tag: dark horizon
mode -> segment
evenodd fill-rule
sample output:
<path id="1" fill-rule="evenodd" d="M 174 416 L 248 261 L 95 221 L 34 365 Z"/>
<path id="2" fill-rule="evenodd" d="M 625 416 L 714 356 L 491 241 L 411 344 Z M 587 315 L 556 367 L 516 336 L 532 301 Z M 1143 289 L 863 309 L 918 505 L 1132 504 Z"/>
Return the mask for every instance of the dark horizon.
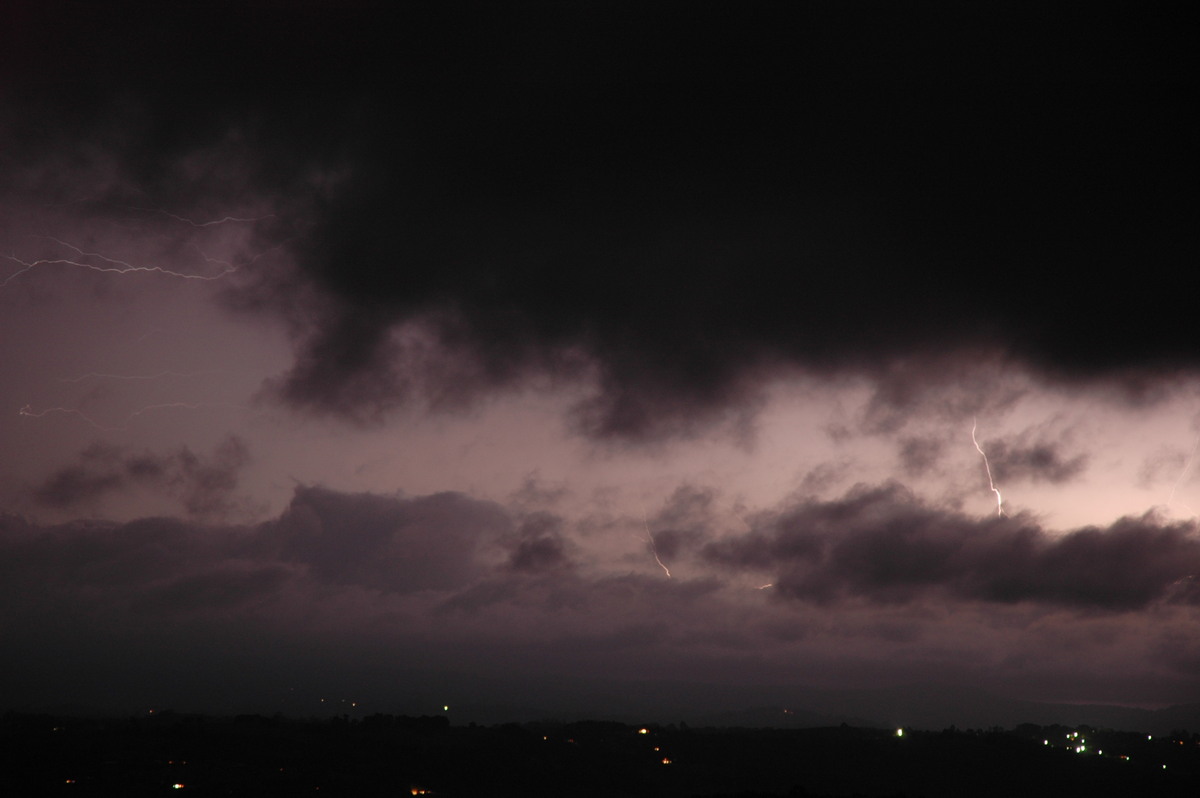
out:
<path id="1" fill-rule="evenodd" d="M 1199 773 L 1200 736 L 1177 730 L 1169 737 L 1091 728 L 1023 724 L 1015 729 L 940 730 L 857 728 L 846 725 L 809 729 L 694 728 L 687 725 L 627 724 L 597 721 L 451 726 L 444 717 L 377 715 L 301 720 L 246 714 L 231 718 L 175 715 L 109 720 L 65 719 L 11 714 L 0 716 L 0 741 L 18 757 L 0 776 L 0 787 L 19 794 L 154 795 L 186 789 L 188 794 L 258 795 L 311 793 L 362 796 L 397 794 L 455 796 L 478 795 L 630 796 L 736 798 L 776 796 L 961 796 L 1058 796 L 1066 790 L 1094 796 L 1143 794 L 1191 796 Z"/>
<path id="2" fill-rule="evenodd" d="M 550 688 L 533 680 L 500 682 L 466 678 L 461 674 L 439 674 L 414 684 L 412 690 L 372 696 L 353 691 L 299 692 L 291 688 L 232 701 L 227 691 L 222 698 L 176 703 L 160 693 L 157 703 L 116 702 L 87 704 L 73 701 L 10 704 L 1 711 L 79 718 L 153 717 L 162 715 L 279 716 L 299 720 L 344 717 L 357 721 L 375 715 L 442 717 L 456 726 L 578 722 L 588 720 L 634 724 L 684 724 L 699 728 L 731 727 L 797 729 L 831 727 L 845 724 L 859 728 L 906 728 L 922 730 L 1014 728 L 1023 724 L 1102 728 L 1162 736 L 1181 729 L 1200 728 L 1200 703 L 1159 706 L 1128 706 L 1087 703 L 1068 704 L 1017 699 L 966 688 L 934 684 L 918 684 L 879 689 L 823 690 L 792 685 L 740 687 L 727 684 L 624 682 L 562 683 Z"/>

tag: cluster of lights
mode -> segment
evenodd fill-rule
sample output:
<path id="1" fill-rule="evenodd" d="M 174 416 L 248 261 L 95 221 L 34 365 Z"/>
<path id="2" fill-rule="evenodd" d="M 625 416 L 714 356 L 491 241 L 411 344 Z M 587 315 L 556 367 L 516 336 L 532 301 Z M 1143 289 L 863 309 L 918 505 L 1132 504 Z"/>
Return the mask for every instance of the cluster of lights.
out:
<path id="1" fill-rule="evenodd" d="M 648 735 L 650 732 L 649 728 L 645 727 L 641 727 L 636 730 L 636 734 L 641 735 Z M 661 764 L 665 765 L 672 764 L 672 759 L 666 756 L 662 756 L 661 760 Z M 657 753 L 661 753 L 661 747 L 656 745 L 657 746 L 653 746 L 653 751 Z"/>

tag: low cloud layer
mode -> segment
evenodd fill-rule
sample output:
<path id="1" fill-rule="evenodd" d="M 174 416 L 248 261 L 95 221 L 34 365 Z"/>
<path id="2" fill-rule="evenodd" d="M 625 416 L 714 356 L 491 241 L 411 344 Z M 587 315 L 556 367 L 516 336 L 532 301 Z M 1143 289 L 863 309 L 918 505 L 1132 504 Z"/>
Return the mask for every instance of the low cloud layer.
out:
<path id="1" fill-rule="evenodd" d="M 421 646 L 425 662 L 451 662 L 476 675 L 522 672 L 512 651 L 540 652 L 536 672 L 649 679 L 674 662 L 676 680 L 716 678 L 752 652 L 761 659 L 755 681 L 778 679 L 786 666 L 826 674 L 829 661 L 848 657 L 864 669 L 930 675 L 970 663 L 973 672 L 1003 667 L 986 641 L 997 633 L 1018 648 L 1038 647 L 1045 634 L 1091 633 L 1047 660 L 1047 680 L 1092 656 L 1128 670 L 1188 659 L 1192 645 L 1183 625 L 1199 605 L 1200 539 L 1194 523 L 1168 523 L 1151 515 L 1054 536 L 1028 517 L 978 519 L 928 505 L 897 485 L 858 488 L 834 501 L 802 501 L 753 515 L 745 533 L 722 533 L 713 495 L 683 486 L 646 526 L 675 575 L 668 579 L 645 550 L 636 562 L 599 567 L 595 535 L 580 537 L 578 521 L 449 493 L 410 497 L 352 494 L 302 487 L 280 517 L 252 526 L 205 526 L 159 518 L 118 524 L 38 525 L 7 515 L 1 537 L 5 610 L 0 624 L 19 640 L 42 639 L 54 649 L 65 644 L 53 630 L 83 629 L 90 645 L 124 645 L 145 663 L 164 657 L 159 629 L 187 632 L 172 645 L 204 648 L 241 627 L 291 647 L 318 631 L 371 658 L 395 658 L 394 646 Z M 602 544 L 628 546 L 636 526 Z M 284 668 L 263 651 L 256 668 Z M 21 671 L 17 683 L 38 683 L 36 675 Z M 199 677 L 220 678 L 217 664 Z M 1116 638 L 1131 646 L 1117 657 Z"/>
<path id="2" fill-rule="evenodd" d="M 710 543 L 703 552 L 709 561 L 727 567 L 744 567 L 773 575 L 775 591 L 784 598 L 823 604 L 859 599 L 882 603 L 906 603 L 932 598 L 1002 604 L 1025 603 L 1103 612 L 1139 610 L 1160 601 L 1196 601 L 1189 582 L 1200 574 L 1200 536 L 1194 521 L 1169 523 L 1154 514 L 1118 520 L 1106 528 L 1088 528 L 1052 535 L 1029 516 L 977 518 L 927 505 L 898 484 L 874 488 L 860 487 L 836 501 L 804 503 L 762 520 L 750 534 Z"/>
<path id="3" fill-rule="evenodd" d="M 238 472 L 249 462 L 249 452 L 243 440 L 231 436 L 222 443 L 210 457 L 196 455 L 187 446 L 165 456 L 148 452 L 135 453 L 116 446 L 97 443 L 80 453 L 76 464 L 60 468 L 32 489 L 32 497 L 39 505 L 60 510 L 90 509 L 108 495 L 138 489 L 161 492 L 178 499 L 188 516 L 207 518 L 227 516 L 245 503 L 235 495 L 238 485 Z"/>

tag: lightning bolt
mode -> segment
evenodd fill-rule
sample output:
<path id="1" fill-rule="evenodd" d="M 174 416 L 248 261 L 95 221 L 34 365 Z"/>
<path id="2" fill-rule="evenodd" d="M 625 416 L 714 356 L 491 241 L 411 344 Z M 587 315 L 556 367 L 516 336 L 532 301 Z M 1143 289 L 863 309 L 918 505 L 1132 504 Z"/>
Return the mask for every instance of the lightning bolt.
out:
<path id="1" fill-rule="evenodd" d="M 188 218 L 172 213 L 160 208 L 148 208 L 132 206 L 125 206 L 130 210 L 160 214 L 197 228 L 206 228 L 228 223 L 254 223 L 277 217 L 273 213 L 255 217 L 240 217 L 226 216 L 218 219 L 202 222 L 198 222 Z"/>
<path id="2" fill-rule="evenodd" d="M 660 559 L 654 539 L 649 527 L 647 517 L 643 508 L 643 517 L 645 533 L 653 555 L 656 562 L 663 570 L 667 578 L 672 578 L 671 572 L 665 564 Z"/>
<path id="3" fill-rule="evenodd" d="M 191 242 L 190 246 L 195 249 L 202 259 L 209 263 L 224 266 L 226 272 L 236 271 L 238 267 L 228 261 L 223 260 L 209 256 L 199 245 Z M 294 239 L 288 238 L 250 258 L 248 263 L 252 265 L 265 256 L 277 250 L 281 249 L 286 245 L 292 242 Z"/>
<path id="4" fill-rule="evenodd" d="M 211 404 L 199 403 L 173 402 L 148 405 L 128 414 L 119 426 L 109 426 L 101 424 L 75 408 L 56 407 L 34 410 L 32 405 L 27 404 L 18 411 L 18 415 L 33 418 L 40 418 L 53 414 L 75 415 L 97 430 L 107 432 L 116 432 L 127 431 L 130 423 L 135 419 L 151 411 L 167 409 L 183 409 L 194 410 L 213 407 L 233 407 L 237 406 L 227 403 L 217 403 Z"/>
<path id="5" fill-rule="evenodd" d="M 989 482 L 990 490 L 996 495 L 997 503 L 997 516 L 1004 516 L 1003 503 L 1001 492 L 995 485 L 987 456 L 978 442 L 976 437 L 977 423 L 977 419 L 973 419 L 973 425 L 971 433 L 972 440 L 983 461 Z"/>
<path id="6" fill-rule="evenodd" d="M 82 412 L 77 409 L 59 407 L 47 408 L 40 411 L 35 411 L 32 406 L 27 404 L 18 411 L 18 415 L 33 418 L 41 418 L 47 415 L 56 414 L 65 414 L 74 415 L 80 418 L 97 430 L 106 432 L 119 431 L 119 428 L 103 426 Z"/>
<path id="7" fill-rule="evenodd" d="M 209 374 L 222 373 L 216 369 L 192 372 L 163 371 L 152 375 L 121 375 L 92 372 L 73 378 L 59 378 L 59 382 L 72 383 L 79 383 L 89 379 L 107 379 L 125 381 L 150 381 L 160 379 L 164 377 L 182 377 L 187 378 Z"/>
<path id="8" fill-rule="evenodd" d="M 24 267 L 10 275 L 0 284 L 1 289 L 18 277 L 39 267 L 57 265 L 71 266 L 92 271 L 125 275 L 133 273 L 156 273 L 172 277 L 189 280 L 210 281 L 219 280 L 236 271 L 237 267 L 228 264 L 219 274 L 211 275 L 191 274 L 172 270 L 157 266 L 138 266 L 94 252 L 87 252 L 73 245 L 55 238 L 48 238 L 56 243 L 73 251 L 81 258 L 95 258 L 103 261 L 105 265 L 67 258 L 47 258 L 30 261 L 24 261 L 13 254 L 2 256 Z"/>

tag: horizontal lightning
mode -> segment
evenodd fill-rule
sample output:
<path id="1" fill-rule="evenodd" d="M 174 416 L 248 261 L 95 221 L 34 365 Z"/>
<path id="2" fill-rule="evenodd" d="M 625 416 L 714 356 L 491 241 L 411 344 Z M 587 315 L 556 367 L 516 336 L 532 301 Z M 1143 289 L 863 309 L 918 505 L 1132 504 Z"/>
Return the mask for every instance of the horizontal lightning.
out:
<path id="1" fill-rule="evenodd" d="M 175 214 L 160 208 L 148 208 L 132 206 L 125 206 L 132 210 L 159 214 L 197 228 L 206 228 L 228 223 L 254 223 L 277 217 L 274 213 L 256 217 L 239 217 L 227 216 L 217 219 L 203 222 L 199 222 L 183 216 Z"/>
<path id="2" fill-rule="evenodd" d="M 82 258 L 96 258 L 103 261 L 104 265 L 66 258 L 47 258 L 30 261 L 21 260 L 13 254 L 1 256 L 24 267 L 8 276 L 0 285 L 1 289 L 20 276 L 40 267 L 57 265 L 70 266 L 97 272 L 118 274 L 145 273 L 156 273 L 172 277 L 189 280 L 210 281 L 219 280 L 236 271 L 237 267 L 229 265 L 216 275 L 203 275 L 180 272 L 157 266 L 138 266 L 94 252 L 86 252 L 76 246 L 54 239 L 50 239 L 75 252 Z"/>
<path id="3" fill-rule="evenodd" d="M 18 411 L 18 415 L 33 418 L 41 418 L 48 415 L 59 414 L 65 414 L 77 416 L 95 429 L 108 432 L 119 431 L 119 428 L 105 426 L 95 421 L 78 409 L 58 407 L 47 408 L 39 411 L 35 411 L 32 406 L 27 404 Z"/>
<path id="4" fill-rule="evenodd" d="M 187 378 L 204 375 L 222 373 L 221 370 L 213 370 L 189 372 L 164 371 L 148 375 L 122 375 L 92 372 L 73 378 L 60 378 L 59 382 L 72 383 L 78 383 L 92 379 L 104 379 L 124 381 L 152 381 L 167 377 L 178 377 Z"/>
<path id="5" fill-rule="evenodd" d="M 27 404 L 18 411 L 18 415 L 33 418 L 40 418 L 50 415 L 58 414 L 73 415 L 78 417 L 97 430 L 107 432 L 115 432 L 126 431 L 130 422 L 143 415 L 152 411 L 171 409 L 179 409 L 196 410 L 204 408 L 225 407 L 236 407 L 236 405 L 225 403 L 199 403 L 173 402 L 149 405 L 141 408 L 127 415 L 121 425 L 115 426 L 101 424 L 76 408 L 56 407 L 35 410 L 32 405 Z"/>

